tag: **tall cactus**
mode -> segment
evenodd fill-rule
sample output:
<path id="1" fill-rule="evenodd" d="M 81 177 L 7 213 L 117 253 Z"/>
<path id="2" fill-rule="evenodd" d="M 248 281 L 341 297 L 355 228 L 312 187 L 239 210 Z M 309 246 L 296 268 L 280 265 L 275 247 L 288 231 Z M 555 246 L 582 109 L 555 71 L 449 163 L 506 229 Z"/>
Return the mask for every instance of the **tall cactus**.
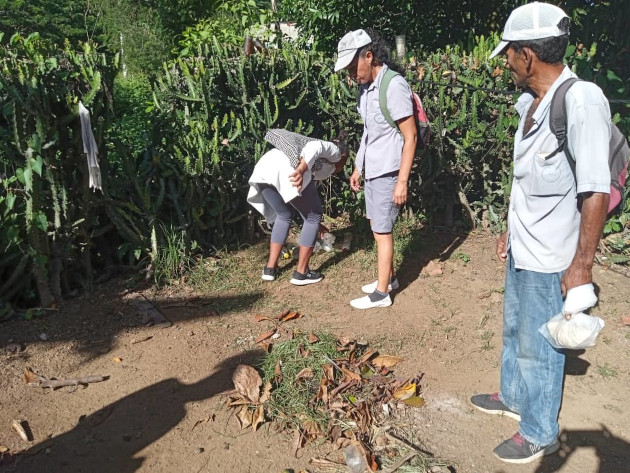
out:
<path id="1" fill-rule="evenodd" d="M 0 155 L 4 169 L 18 178 L 7 191 L 18 197 L 13 209 L 24 209 L 23 220 L 18 227 L 27 245 L 13 249 L 22 253 L 21 264 L 30 266 L 36 288 L 43 308 L 62 303 L 61 274 L 69 255 L 63 253 L 69 248 L 84 248 L 83 255 L 89 254 L 94 217 L 92 210 L 93 198 L 82 185 L 80 169 L 85 168 L 76 103 L 81 99 L 95 110 L 101 109 L 100 102 L 104 100 L 102 72 L 112 73 L 103 56 L 99 54 L 87 42 L 76 52 L 67 43 L 62 51 L 46 43 L 36 33 L 24 38 L 17 34 L 10 38 L 8 44 L 0 45 L 0 94 L 4 95 L 5 106 L 0 121 L 11 131 L 12 141 L 5 144 Z M 83 276 L 89 281 L 91 274 L 89 258 L 84 258 Z M 8 270 L 0 264 L 0 275 Z M 28 278 L 20 282 L 28 286 Z M 12 292 L 14 288 L 6 287 L 7 291 Z"/>

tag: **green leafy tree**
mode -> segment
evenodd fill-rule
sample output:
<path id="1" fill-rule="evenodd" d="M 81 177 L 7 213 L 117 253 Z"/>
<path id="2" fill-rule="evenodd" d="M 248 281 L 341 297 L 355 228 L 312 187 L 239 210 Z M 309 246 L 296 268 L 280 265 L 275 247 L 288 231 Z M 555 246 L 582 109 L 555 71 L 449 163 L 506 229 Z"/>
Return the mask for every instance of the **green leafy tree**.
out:
<path id="1" fill-rule="evenodd" d="M 193 26 L 187 28 L 182 32 L 179 44 L 179 55 L 184 56 L 197 53 L 203 45 L 210 45 L 216 38 L 221 44 L 243 45 L 245 36 L 251 36 L 265 40 L 270 38 L 272 31 L 268 26 L 274 16 L 269 3 L 252 0 L 231 0 L 217 3 L 214 13 Z"/>
<path id="2" fill-rule="evenodd" d="M 424 0 L 359 0 L 344 2 L 332 0 L 286 0 L 279 3 L 279 12 L 283 20 L 294 22 L 302 29 L 304 39 L 314 36 L 316 48 L 333 52 L 338 40 L 347 31 L 359 28 L 374 28 L 391 40 L 397 35 L 405 35 L 409 49 L 417 49 L 421 47 L 432 49 L 461 42 L 472 47 L 474 36 L 498 29 L 515 4 L 525 3 L 521 1 L 491 0 L 483 2 L 472 0 L 446 0 L 439 2 Z"/>
<path id="3" fill-rule="evenodd" d="M 0 0 L 0 31 L 8 35 L 19 33 L 26 37 L 29 33 L 39 32 L 42 39 L 61 45 L 67 37 L 72 43 L 86 40 L 93 34 L 95 23 L 95 17 L 91 12 L 89 1 L 85 0 L 66 0 L 62 1 L 42 0 Z"/>
<path id="4" fill-rule="evenodd" d="M 176 42 L 176 37 L 180 30 L 176 32 L 163 25 L 163 15 L 154 8 L 132 0 L 93 0 L 94 10 L 97 16 L 97 25 L 100 33 L 99 42 L 105 46 L 110 53 L 120 53 L 124 72 L 137 73 L 142 73 L 150 77 L 160 69 L 162 63 L 169 58 L 171 50 Z"/>

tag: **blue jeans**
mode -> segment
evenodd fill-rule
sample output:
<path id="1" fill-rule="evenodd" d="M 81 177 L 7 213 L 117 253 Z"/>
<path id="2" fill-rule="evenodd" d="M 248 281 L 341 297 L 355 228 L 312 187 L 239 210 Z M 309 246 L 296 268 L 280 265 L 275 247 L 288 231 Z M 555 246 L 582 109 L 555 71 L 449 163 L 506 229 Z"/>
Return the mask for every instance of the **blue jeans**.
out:
<path id="1" fill-rule="evenodd" d="M 501 375 L 500 398 L 505 405 L 521 415 L 520 432 L 523 437 L 532 443 L 545 446 L 553 442 L 558 437 L 559 429 L 557 420 L 562 398 L 562 390 L 565 355 L 554 349 L 538 331 L 539 327 L 562 310 L 561 279 L 564 272 L 552 273 L 545 273 L 516 269 L 511 253 L 509 253 L 506 268 L 504 303 L 503 347 L 501 363 Z"/>

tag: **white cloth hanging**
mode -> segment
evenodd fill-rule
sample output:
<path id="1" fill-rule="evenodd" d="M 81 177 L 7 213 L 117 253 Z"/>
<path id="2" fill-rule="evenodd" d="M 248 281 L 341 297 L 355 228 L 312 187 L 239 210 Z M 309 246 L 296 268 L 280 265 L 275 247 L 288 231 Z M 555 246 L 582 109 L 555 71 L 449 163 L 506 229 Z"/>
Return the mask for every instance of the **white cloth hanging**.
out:
<path id="1" fill-rule="evenodd" d="M 79 113 L 81 122 L 83 146 L 84 152 L 87 156 L 87 161 L 89 176 L 89 188 L 98 189 L 102 191 L 102 185 L 100 168 L 98 162 L 98 149 L 91 127 L 90 114 L 87 108 L 79 101 Z"/>

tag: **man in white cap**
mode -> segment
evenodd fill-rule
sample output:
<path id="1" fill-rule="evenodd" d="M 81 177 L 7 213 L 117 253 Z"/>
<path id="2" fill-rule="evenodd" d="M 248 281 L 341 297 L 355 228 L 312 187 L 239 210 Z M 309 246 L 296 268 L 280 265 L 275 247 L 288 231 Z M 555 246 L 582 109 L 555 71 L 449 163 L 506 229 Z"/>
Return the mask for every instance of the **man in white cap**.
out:
<path id="1" fill-rule="evenodd" d="M 575 75 L 563 63 L 569 35 L 569 19 L 563 10 L 550 4 L 534 2 L 515 9 L 507 20 L 501 41 L 490 57 L 503 54 L 515 84 L 525 89 L 515 105 L 520 117 L 514 145 L 514 176 L 511 190 L 507 231 L 498 239 L 496 253 L 500 260 L 507 263 L 503 315 L 503 343 L 500 389 L 498 393 L 474 395 L 471 403 L 482 412 L 507 416 L 520 421 L 518 433 L 495 448 L 493 453 L 501 460 L 511 463 L 527 463 L 558 450 L 558 415 L 561 403 L 565 356 L 550 345 L 537 329 L 563 310 L 563 295 L 568 289 L 592 282 L 592 267 L 595 254 L 606 218 L 610 187 L 608 160 L 611 121 L 608 103 L 601 90 L 594 84 L 580 81 L 571 86 L 565 97 L 568 149 L 571 156 L 566 156 L 549 126 L 549 113 L 552 97 L 560 84 Z M 568 160 L 575 159 L 575 177 Z"/>
<path id="2" fill-rule="evenodd" d="M 351 300 L 351 306 L 358 309 L 366 309 L 391 306 L 392 302 L 389 292 L 398 289 L 399 285 L 394 269 L 394 252 L 393 229 L 400 208 L 407 200 L 408 181 L 414 158 L 417 138 L 411 90 L 404 77 L 393 70 L 386 43 L 376 32 L 359 29 L 348 33 L 338 42 L 338 55 L 334 71 L 347 69 L 351 78 L 359 84 L 357 109 L 364 123 L 364 132 L 356 155 L 354 171 L 350 177 L 350 186 L 355 193 L 361 188 L 360 181 L 363 175 L 366 212 L 377 246 L 377 280 L 361 286 L 364 296 Z M 389 115 L 389 121 L 384 114 L 385 110 L 381 108 L 381 94 L 386 97 L 386 111 Z"/>

